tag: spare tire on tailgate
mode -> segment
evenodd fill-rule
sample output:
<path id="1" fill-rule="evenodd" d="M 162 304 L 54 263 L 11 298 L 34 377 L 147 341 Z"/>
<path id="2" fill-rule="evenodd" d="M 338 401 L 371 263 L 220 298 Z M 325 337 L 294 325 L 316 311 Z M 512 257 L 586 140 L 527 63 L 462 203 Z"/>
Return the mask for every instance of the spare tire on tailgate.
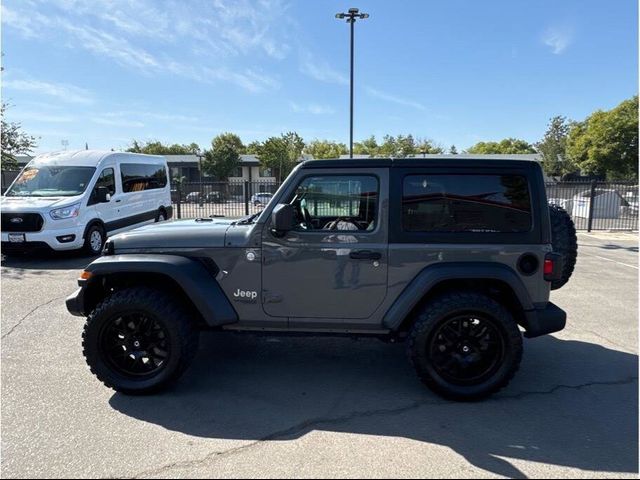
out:
<path id="1" fill-rule="evenodd" d="M 575 226 L 573 221 L 565 209 L 558 205 L 550 203 L 549 208 L 552 238 L 552 243 L 554 252 L 561 254 L 563 259 L 562 275 L 560 279 L 551 282 L 551 290 L 559 289 L 567 283 L 571 276 L 574 269 L 577 257 L 577 239 Z"/>

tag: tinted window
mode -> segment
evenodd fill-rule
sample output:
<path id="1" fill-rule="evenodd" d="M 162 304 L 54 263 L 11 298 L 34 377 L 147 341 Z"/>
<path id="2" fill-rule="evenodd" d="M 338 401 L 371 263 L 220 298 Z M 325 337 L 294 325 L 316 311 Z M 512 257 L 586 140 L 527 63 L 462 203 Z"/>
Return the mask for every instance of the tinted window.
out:
<path id="1" fill-rule="evenodd" d="M 94 167 L 84 167 L 49 165 L 43 164 L 31 163 L 22 171 L 6 194 L 8 196 L 29 196 L 36 197 L 59 196 L 74 196 L 83 193 L 90 182 L 96 170 Z"/>
<path id="2" fill-rule="evenodd" d="M 411 232 L 526 232 L 531 230 L 531 205 L 528 185 L 525 177 L 516 175 L 409 175 L 403 179 L 402 220 L 403 230 Z"/>
<path id="3" fill-rule="evenodd" d="M 152 164 L 132 164 L 121 164 L 121 173 L 123 192 L 134 192 L 151 189 L 164 188 L 167 183 L 167 177 L 164 165 Z"/>
<path id="4" fill-rule="evenodd" d="M 348 223 L 357 230 L 371 230 L 375 227 L 378 193 L 378 182 L 376 178 L 371 176 L 358 176 L 354 175 L 344 176 L 328 175 L 330 176 L 315 176 L 304 179 L 297 189 L 292 202 L 300 216 L 301 224 L 311 223 L 308 228 L 324 230 L 329 229 L 340 229 L 338 222 Z"/>

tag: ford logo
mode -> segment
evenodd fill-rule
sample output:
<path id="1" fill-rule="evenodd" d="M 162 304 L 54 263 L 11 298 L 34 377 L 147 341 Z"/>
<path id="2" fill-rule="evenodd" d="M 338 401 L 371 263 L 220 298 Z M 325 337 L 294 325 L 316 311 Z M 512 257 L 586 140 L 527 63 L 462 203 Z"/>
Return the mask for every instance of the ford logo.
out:
<path id="1" fill-rule="evenodd" d="M 24 220 L 20 217 L 14 217 L 10 219 L 10 222 L 13 223 L 17 224 L 18 223 L 22 223 L 23 221 Z"/>

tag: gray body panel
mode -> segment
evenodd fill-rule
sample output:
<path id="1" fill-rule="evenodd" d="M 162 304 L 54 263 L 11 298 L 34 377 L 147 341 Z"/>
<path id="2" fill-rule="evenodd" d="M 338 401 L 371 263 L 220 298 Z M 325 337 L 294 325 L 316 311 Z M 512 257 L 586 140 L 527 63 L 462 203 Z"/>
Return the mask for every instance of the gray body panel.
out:
<path id="1" fill-rule="evenodd" d="M 275 235 L 271 230 L 271 213 L 276 205 L 288 199 L 302 179 L 310 175 L 331 175 L 337 172 L 324 162 L 296 168 L 253 224 L 243 224 L 224 220 L 175 222 L 143 228 L 111 238 L 116 255 L 101 258 L 90 266 L 108 274 L 108 263 L 126 262 L 112 268 L 122 271 L 131 268 L 141 272 L 145 265 L 134 265 L 141 258 L 133 254 L 162 254 L 173 259 L 182 257 L 189 262 L 209 259 L 217 268 L 212 296 L 201 301 L 207 305 L 198 307 L 212 317 L 204 319 L 209 325 L 240 330 L 313 331 L 365 333 L 381 334 L 395 330 L 420 299 L 441 281 L 457 279 L 476 279 L 499 280 L 509 285 L 525 311 L 543 308 L 549 301 L 550 283 L 544 280 L 541 268 L 529 276 L 518 273 L 518 260 L 525 252 L 534 255 L 542 266 L 546 254 L 553 249 L 545 240 L 538 244 L 480 243 L 389 243 L 392 201 L 391 168 L 381 160 L 371 168 L 340 167 L 339 175 L 375 175 L 380 183 L 376 227 L 370 231 L 307 231 L 293 230 L 283 235 Z M 223 322 L 215 311 L 221 295 L 235 315 L 233 320 L 225 313 Z M 358 251 L 368 251 L 379 255 L 378 259 L 353 259 L 350 254 Z M 206 287 L 194 285 L 191 278 L 183 288 L 194 288 L 206 297 Z M 544 228 L 549 219 L 539 215 L 534 221 Z M 535 171 L 531 183 L 539 182 L 542 177 Z"/>

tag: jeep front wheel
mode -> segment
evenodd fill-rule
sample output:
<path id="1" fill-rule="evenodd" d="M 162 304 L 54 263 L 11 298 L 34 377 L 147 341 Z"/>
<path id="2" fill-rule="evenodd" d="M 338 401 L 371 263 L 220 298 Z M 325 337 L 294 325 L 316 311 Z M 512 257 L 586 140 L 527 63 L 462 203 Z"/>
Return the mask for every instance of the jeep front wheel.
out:
<path id="1" fill-rule="evenodd" d="M 161 292 L 143 287 L 137 287 L 116 292 L 98 305 L 88 317 L 83 331 L 83 353 L 93 374 L 108 387 L 126 394 L 144 394 L 158 391 L 176 380 L 188 367 L 195 355 L 198 344 L 198 333 L 184 307 Z"/>
<path id="2" fill-rule="evenodd" d="M 448 399 L 467 401 L 476 400 L 489 396 L 507 385 L 519 367 L 522 356 L 522 337 L 518 327 L 512 316 L 502 305 L 485 295 L 471 292 L 444 295 L 426 304 L 419 314 L 410 334 L 408 344 L 408 354 L 421 380 L 433 391 Z"/>

